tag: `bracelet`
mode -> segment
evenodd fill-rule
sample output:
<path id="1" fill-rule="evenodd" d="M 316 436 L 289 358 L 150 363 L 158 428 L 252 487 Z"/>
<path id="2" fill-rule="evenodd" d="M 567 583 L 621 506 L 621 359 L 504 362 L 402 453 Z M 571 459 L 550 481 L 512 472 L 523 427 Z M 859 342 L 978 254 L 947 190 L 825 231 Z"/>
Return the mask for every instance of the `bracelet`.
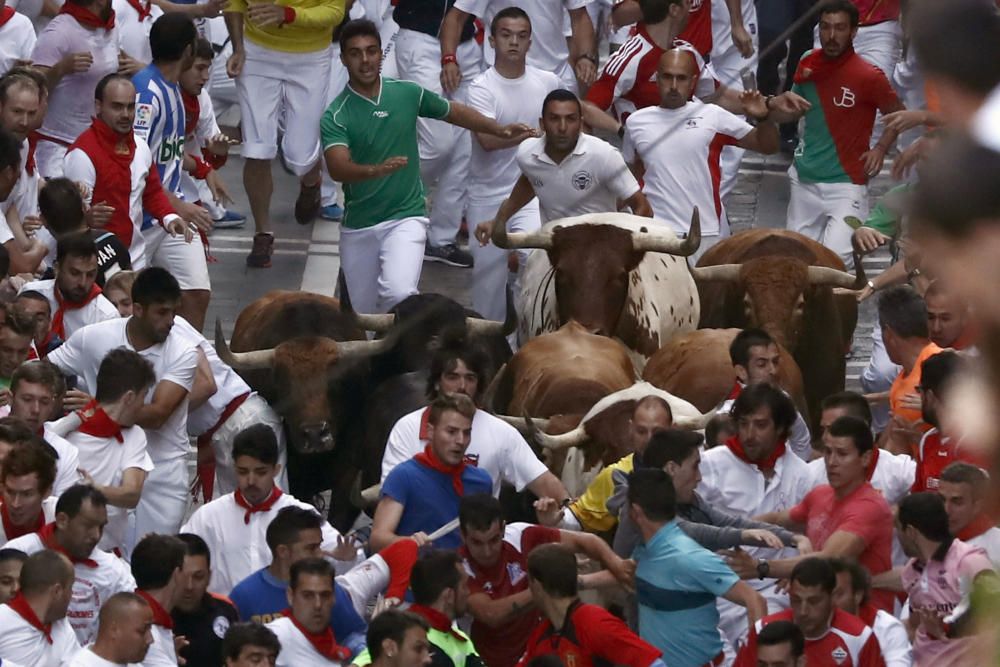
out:
<path id="1" fill-rule="evenodd" d="M 878 291 L 877 290 L 877 288 L 871 279 L 869 279 L 866 284 L 868 288 L 872 290 L 872 292 Z"/>
<path id="2" fill-rule="evenodd" d="M 457 65 L 457 59 L 454 53 L 446 54 L 441 56 L 440 63 L 442 66 L 447 64 L 452 63 Z"/>

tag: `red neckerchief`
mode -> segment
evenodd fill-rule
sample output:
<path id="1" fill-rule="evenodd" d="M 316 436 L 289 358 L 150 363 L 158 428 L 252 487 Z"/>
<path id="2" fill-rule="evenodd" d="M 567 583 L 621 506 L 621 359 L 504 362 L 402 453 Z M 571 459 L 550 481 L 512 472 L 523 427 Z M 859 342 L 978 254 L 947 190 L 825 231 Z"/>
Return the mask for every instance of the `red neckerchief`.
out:
<path id="1" fill-rule="evenodd" d="M 0 504 L 0 517 L 7 540 L 9 541 L 18 537 L 39 531 L 45 526 L 44 511 L 40 511 L 35 525 L 24 528 L 15 525 L 10 518 L 5 504 Z"/>
<path id="2" fill-rule="evenodd" d="M 53 640 L 51 634 L 52 628 L 52 624 L 43 624 L 34 611 L 30 606 L 22 593 L 18 592 L 11 600 L 7 602 L 8 606 L 26 621 L 30 625 L 42 633 L 49 644 L 53 644 Z"/>
<path id="3" fill-rule="evenodd" d="M 992 528 L 996 527 L 996 522 L 991 519 L 986 513 L 981 513 L 974 518 L 969 524 L 955 536 L 962 541 L 968 541 L 981 535 Z"/>
<path id="4" fill-rule="evenodd" d="M 59 544 L 55 537 L 55 530 L 56 526 L 55 522 L 51 522 L 42 527 L 37 533 L 44 547 L 62 554 L 66 556 L 74 565 L 78 564 L 82 564 L 90 568 L 97 568 L 98 564 L 95 560 L 88 558 L 79 559 L 72 556 Z"/>
<path id="5" fill-rule="evenodd" d="M 102 19 L 91 11 L 73 2 L 66 2 L 60 9 L 59 14 L 67 14 L 71 16 L 81 25 L 88 28 L 97 29 L 112 30 L 115 25 L 115 14 L 113 9 L 109 9 L 109 14 L 106 20 Z"/>
<path id="6" fill-rule="evenodd" d="M 762 461 L 751 461 L 747 456 L 738 436 L 733 436 L 724 443 L 736 457 L 749 464 L 757 467 L 761 470 L 772 470 L 775 466 L 778 459 L 783 456 L 786 450 L 786 445 L 784 440 L 779 441 L 770 456 L 766 459 Z"/>
<path id="7" fill-rule="evenodd" d="M 429 439 L 429 415 L 430 409 L 428 406 L 421 415 L 418 437 L 419 440 L 425 441 Z"/>
<path id="8" fill-rule="evenodd" d="M 794 82 L 798 84 L 810 82 L 816 83 L 820 82 L 829 76 L 855 55 L 854 46 L 848 46 L 842 54 L 835 58 L 828 58 L 821 49 L 817 49 L 801 59 L 794 76 Z"/>
<path id="9" fill-rule="evenodd" d="M 37 131 L 31 131 L 28 136 L 28 151 L 25 168 L 26 172 L 29 176 L 33 176 L 36 168 L 36 160 L 35 155 L 38 142 L 40 137 Z M 0 18 L 0 25 L 1 27 L 3 22 Z"/>
<path id="10" fill-rule="evenodd" d="M 328 626 L 320 633 L 312 633 L 299 623 L 289 607 L 283 613 L 300 632 L 313 646 L 318 653 L 329 660 L 343 662 L 348 660 L 351 655 L 350 650 L 337 644 L 332 628 Z"/>
<path id="11" fill-rule="evenodd" d="M 144 599 L 150 607 L 153 613 L 153 623 L 167 629 L 172 630 L 174 625 L 172 617 L 155 598 L 145 591 L 136 589 L 135 593 Z"/>
<path id="12" fill-rule="evenodd" d="M 872 453 L 868 467 L 866 471 L 866 481 L 870 482 L 877 466 L 878 459 L 880 454 L 879 452 L 880 448 L 876 446 L 872 448 Z"/>
<path id="13" fill-rule="evenodd" d="M 744 387 L 741 382 L 737 379 L 734 383 L 733 387 L 729 394 L 727 395 L 726 400 L 734 400 L 739 397 Z"/>
<path id="14" fill-rule="evenodd" d="M 140 2 L 137 0 L 127 0 L 128 4 L 138 13 L 138 21 L 141 23 L 151 16 L 151 2 L 148 1 L 144 3 Z"/>
<path id="15" fill-rule="evenodd" d="M 8 6 L 3 6 L 0 10 L 0 27 L 2 27 L 13 17 L 15 13 L 14 9 Z"/>
<path id="16" fill-rule="evenodd" d="M 101 288 L 94 282 L 88 294 L 83 302 L 71 302 L 64 300 L 57 285 L 53 285 L 53 294 L 57 303 L 57 309 L 52 318 L 51 323 L 50 332 L 57 335 L 65 340 L 67 338 L 64 325 L 64 316 L 66 311 L 71 310 L 79 310 L 86 306 L 102 293 Z"/>
<path id="17" fill-rule="evenodd" d="M 130 245 L 135 228 L 131 218 L 130 199 L 132 188 L 131 166 L 135 152 L 135 139 L 131 131 L 124 135 L 119 134 L 98 118 L 94 118 L 91 126 L 74 141 L 69 150 L 78 149 L 84 152 L 90 159 L 98 176 L 94 184 L 92 194 L 92 203 L 104 202 L 115 210 L 105 229 L 116 235 L 126 246 Z M 126 152 L 118 152 L 122 148 Z"/>
<path id="18" fill-rule="evenodd" d="M 249 524 L 252 514 L 259 512 L 268 512 L 272 507 L 283 494 L 282 490 L 275 485 L 269 497 L 260 503 L 252 505 L 248 502 L 239 489 L 234 492 L 234 499 L 237 505 L 246 510 L 244 518 L 245 524 Z"/>
<path id="19" fill-rule="evenodd" d="M 870 603 L 866 603 L 859 608 L 857 616 L 869 627 L 873 627 L 878 611 L 878 609 Z"/>
<path id="20" fill-rule="evenodd" d="M 185 111 L 185 136 L 191 135 L 197 126 L 200 114 L 200 104 L 198 96 L 192 95 L 182 89 L 181 93 L 184 111 Z"/>
<path id="21" fill-rule="evenodd" d="M 424 451 L 414 456 L 414 460 L 418 463 L 428 468 L 445 474 L 451 477 L 453 488 L 460 497 L 464 495 L 464 487 L 462 477 L 463 472 L 467 464 L 464 459 L 458 465 L 452 466 L 447 465 L 441 462 L 428 444 Z"/>
<path id="22" fill-rule="evenodd" d="M 977 327 L 969 321 L 957 339 L 952 343 L 950 347 L 960 351 L 975 346 L 978 341 L 978 332 Z"/>
<path id="23" fill-rule="evenodd" d="M 101 438 L 109 438 L 114 437 L 119 443 L 123 443 L 124 439 L 120 424 L 114 421 L 98 403 L 95 398 L 87 404 L 82 410 L 77 411 L 77 415 L 81 418 L 82 422 L 78 429 L 82 433 Z"/>
<path id="24" fill-rule="evenodd" d="M 455 630 L 450 619 L 442 612 L 426 606 L 414 603 L 409 606 L 407 610 L 416 614 L 424 618 L 433 629 L 443 633 L 450 634 L 461 641 L 465 639 L 460 633 Z"/>

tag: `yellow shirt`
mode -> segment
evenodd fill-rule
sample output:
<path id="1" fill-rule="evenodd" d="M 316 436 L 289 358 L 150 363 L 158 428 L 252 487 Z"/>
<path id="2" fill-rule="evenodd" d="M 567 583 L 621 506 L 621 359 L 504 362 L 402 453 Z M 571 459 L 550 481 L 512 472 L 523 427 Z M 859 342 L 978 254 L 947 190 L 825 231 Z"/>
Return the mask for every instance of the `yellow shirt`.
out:
<path id="1" fill-rule="evenodd" d="M 601 470 L 582 496 L 570 505 L 570 509 L 583 528 L 590 532 L 603 532 L 608 531 L 615 527 L 618 522 L 618 517 L 609 513 L 606 507 L 607 500 L 614 494 L 614 486 L 612 475 L 615 470 L 620 470 L 627 474 L 633 471 L 633 454 L 630 454 Z"/>
<path id="2" fill-rule="evenodd" d="M 289 23 L 259 27 L 252 23 L 246 16 L 249 0 L 231 0 L 226 11 L 244 14 L 244 37 L 257 45 L 276 51 L 296 53 L 304 53 L 320 51 L 330 46 L 334 29 L 344 20 L 346 0 L 276 0 L 276 4 L 283 7 L 291 7 L 295 12 L 294 20 Z"/>

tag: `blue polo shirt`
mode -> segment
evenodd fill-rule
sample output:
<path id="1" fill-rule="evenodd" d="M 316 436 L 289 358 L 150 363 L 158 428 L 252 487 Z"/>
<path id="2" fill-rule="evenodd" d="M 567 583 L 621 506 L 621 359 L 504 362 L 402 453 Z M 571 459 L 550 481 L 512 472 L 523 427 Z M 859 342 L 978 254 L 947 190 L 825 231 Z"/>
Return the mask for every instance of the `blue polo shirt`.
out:
<path id="1" fill-rule="evenodd" d="M 723 649 L 718 629 L 719 616 L 716 605 L 717 597 L 724 595 L 740 578 L 715 554 L 702 547 L 684 533 L 674 520 L 662 527 L 647 543 L 636 548 L 632 556 L 637 562 L 636 582 L 640 636 L 663 651 L 663 662 L 672 667 L 699 667 L 711 660 Z"/>
<path id="2" fill-rule="evenodd" d="M 403 505 L 404 509 L 395 533 L 402 536 L 408 536 L 421 531 L 430 534 L 457 517 L 460 497 L 456 492 L 451 477 L 447 474 L 427 467 L 410 458 L 393 468 L 382 484 L 381 497 L 389 497 Z M 492 494 L 493 485 L 490 475 L 485 471 L 468 464 L 462 472 L 463 495 Z M 462 544 L 458 528 L 434 542 L 436 547 L 446 549 L 456 549 Z"/>

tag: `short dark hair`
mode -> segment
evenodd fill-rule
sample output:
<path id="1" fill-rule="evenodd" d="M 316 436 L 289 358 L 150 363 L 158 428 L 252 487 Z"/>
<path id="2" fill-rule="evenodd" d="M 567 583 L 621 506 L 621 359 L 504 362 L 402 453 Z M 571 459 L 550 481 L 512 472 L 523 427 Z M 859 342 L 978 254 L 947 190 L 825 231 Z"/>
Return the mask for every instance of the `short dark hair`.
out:
<path id="1" fill-rule="evenodd" d="M 454 411 L 464 416 L 470 420 L 474 418 L 476 410 L 475 404 L 469 397 L 462 394 L 441 394 L 432 401 L 429 407 L 428 422 L 433 425 L 437 424 L 444 413 L 448 411 Z"/>
<path id="2" fill-rule="evenodd" d="M 872 422 L 872 417 L 871 408 L 867 400 L 859 393 L 845 390 L 830 395 L 823 399 L 820 405 L 821 411 L 832 409 L 841 408 L 847 410 L 850 415 L 863 421 L 870 426 Z"/>
<path id="3" fill-rule="evenodd" d="M 529 16 L 522 8 L 515 6 L 510 6 L 502 9 L 495 14 L 490 24 L 490 34 L 495 37 L 499 21 L 506 19 L 522 19 L 527 21 L 531 30 L 531 21 Z"/>
<path id="4" fill-rule="evenodd" d="M 791 621 L 781 620 L 769 623 L 763 627 L 757 637 L 757 646 L 774 646 L 786 643 L 790 645 L 793 658 L 798 658 L 804 656 L 805 640 L 802 630 Z"/>
<path id="5" fill-rule="evenodd" d="M 61 494 L 57 501 L 55 509 L 56 514 L 65 514 L 70 518 L 76 517 L 80 512 L 85 501 L 89 501 L 94 507 L 107 507 L 107 498 L 100 490 L 90 485 L 80 484 L 75 484 Z"/>
<path id="6" fill-rule="evenodd" d="M 550 92 L 544 99 L 541 111 L 541 116 L 544 117 L 548 107 L 551 103 L 564 102 L 575 102 L 578 108 L 578 113 L 582 114 L 582 106 L 578 97 L 572 92 L 568 90 L 560 88 Z"/>
<path id="7" fill-rule="evenodd" d="M 185 556 L 204 556 L 208 565 L 211 566 L 211 553 L 208 545 L 202 537 L 192 533 L 181 533 L 176 536 L 185 546 Z"/>
<path id="8" fill-rule="evenodd" d="M 37 441 L 37 436 L 33 436 L 33 440 L 22 444 L 16 444 L 6 456 L 0 468 L 0 487 L 9 477 L 19 477 L 35 473 L 38 478 L 39 491 L 43 493 L 47 491 L 51 492 L 57 473 L 56 459 L 52 457 L 49 451 L 43 443 Z"/>
<path id="9" fill-rule="evenodd" d="M 289 581 L 289 587 L 293 590 L 297 588 L 301 577 L 307 575 L 314 575 L 328 577 L 333 587 L 336 574 L 333 567 L 328 561 L 323 558 L 317 557 L 309 557 L 297 561 L 291 565 Z"/>
<path id="10" fill-rule="evenodd" d="M 882 326 L 889 328 L 895 334 L 904 338 L 920 338 L 927 339 L 929 336 L 926 304 L 921 296 L 909 285 L 898 285 L 886 289 L 880 293 L 877 306 L 879 319 Z"/>
<path id="11" fill-rule="evenodd" d="M 134 84 L 129 76 L 117 72 L 113 72 L 104 76 L 98 83 L 95 88 L 95 101 L 103 101 L 106 89 L 112 82 L 122 82 L 134 86 Z"/>
<path id="12" fill-rule="evenodd" d="M 5 442 L 14 446 L 35 444 L 41 446 L 55 458 L 59 458 L 57 454 L 43 439 L 38 436 L 21 420 L 15 417 L 8 416 L 0 419 L 0 442 Z"/>
<path id="13" fill-rule="evenodd" d="M 0 170 L 8 168 L 13 168 L 19 170 L 21 158 L 20 154 L 21 146 L 21 141 L 6 129 L 0 128 Z"/>
<path id="14" fill-rule="evenodd" d="M 248 456 L 268 465 L 276 465 L 279 457 L 277 438 L 273 430 L 267 424 L 254 424 L 239 432 L 233 440 L 233 461 L 242 456 Z"/>
<path id="15" fill-rule="evenodd" d="M 792 582 L 811 587 L 818 586 L 826 593 L 832 594 L 836 586 L 836 576 L 832 567 L 827 559 L 816 557 L 810 557 L 798 562 L 793 568 L 790 578 Z"/>
<path id="16" fill-rule="evenodd" d="M 676 494 L 671 477 L 664 470 L 657 468 L 636 469 L 629 475 L 628 498 L 629 503 L 635 506 L 641 507 L 646 516 L 653 521 L 670 521 L 676 516 Z"/>
<path id="17" fill-rule="evenodd" d="M 413 566 L 410 575 L 410 586 L 415 602 L 428 607 L 435 602 L 442 592 L 450 588 L 457 588 L 461 580 L 457 567 L 460 561 L 458 554 L 452 550 L 437 549 L 422 554 Z"/>
<path id="18" fill-rule="evenodd" d="M 43 385 L 52 392 L 53 396 L 58 397 L 62 392 L 65 381 L 59 370 L 50 361 L 34 359 L 26 361 L 17 367 L 11 377 L 10 388 L 11 392 L 16 394 L 22 382 Z"/>
<path id="19" fill-rule="evenodd" d="M 194 56 L 199 59 L 205 59 L 212 61 L 216 55 L 210 41 L 202 37 L 198 37 L 195 41 Z"/>
<path id="20" fill-rule="evenodd" d="M 850 577 L 852 592 L 862 592 L 862 604 L 867 603 L 871 588 L 871 576 L 867 569 L 863 567 L 854 559 L 842 558 L 831 558 L 827 559 L 836 575 L 843 573 L 847 573 Z"/>
<path id="21" fill-rule="evenodd" d="M 366 644 L 372 660 L 378 660 L 381 656 L 383 649 L 381 643 L 387 639 L 394 641 L 400 646 L 403 642 L 407 631 L 415 626 L 428 631 L 430 626 L 424 618 L 413 613 L 396 609 L 389 609 L 376 616 L 369 625 L 366 634 Z"/>
<path id="22" fill-rule="evenodd" d="M 35 318 L 16 303 L 7 307 L 6 312 L 6 318 L 1 326 L 8 329 L 16 335 L 24 337 L 34 337 L 36 326 Z"/>
<path id="23" fill-rule="evenodd" d="M 641 456 L 642 463 L 650 468 L 663 469 L 669 461 L 680 464 L 687 460 L 702 445 L 703 437 L 698 432 L 672 428 L 655 431 Z"/>
<path id="24" fill-rule="evenodd" d="M 577 596 L 578 588 L 576 556 L 569 548 L 557 543 L 549 543 L 537 547 L 530 552 L 527 563 L 529 576 L 538 582 L 546 593 L 556 598 L 572 598 Z"/>
<path id="25" fill-rule="evenodd" d="M 983 469 L 970 463 L 962 461 L 955 461 L 944 468 L 939 477 L 939 481 L 955 484 L 969 484 L 975 496 L 981 496 L 989 490 L 990 475 Z"/>
<path id="26" fill-rule="evenodd" d="M 845 415 L 836 419 L 829 427 L 829 435 L 833 437 L 846 437 L 851 439 L 859 455 L 872 451 L 874 444 L 874 440 L 870 426 L 862 420 L 851 416 Z"/>
<path id="27" fill-rule="evenodd" d="M 11 561 L 16 561 L 22 563 L 24 563 L 28 556 L 26 553 L 20 550 L 12 548 L 2 548 L 0 551 L 0 563 Z"/>
<path id="28" fill-rule="evenodd" d="M 639 5 L 642 17 L 642 22 L 646 24 L 658 24 L 666 19 L 671 5 L 678 4 L 682 4 L 682 0 L 639 0 Z"/>
<path id="29" fill-rule="evenodd" d="M 175 571 L 182 568 L 186 550 L 186 544 L 175 536 L 152 533 L 143 537 L 133 549 L 131 563 L 131 571 L 139 590 L 158 590 L 168 585 Z"/>
<path id="30" fill-rule="evenodd" d="M 349 21 L 342 26 L 339 37 L 339 43 L 342 51 L 346 49 L 347 42 L 355 38 L 364 36 L 373 37 L 381 47 L 382 44 L 380 32 L 373 22 L 367 19 L 356 19 Z"/>
<path id="31" fill-rule="evenodd" d="M 721 412 L 716 412 L 709 420 L 705 428 L 705 448 L 709 449 L 722 443 L 720 437 L 724 431 L 732 433 L 736 431 L 731 415 Z"/>
<path id="32" fill-rule="evenodd" d="M 741 331 L 736 335 L 729 347 L 729 353 L 731 362 L 734 366 L 739 365 L 745 368 L 749 365 L 751 348 L 761 346 L 766 347 L 775 344 L 773 338 L 762 329 L 754 328 L 749 328 Z"/>
<path id="33" fill-rule="evenodd" d="M 35 290 L 24 290 L 19 293 L 15 299 L 15 303 L 21 300 L 28 300 L 37 302 L 45 305 L 51 316 L 51 306 L 47 298 L 41 293 Z"/>
<path id="34" fill-rule="evenodd" d="M 820 15 L 836 13 L 844 13 L 848 14 L 851 26 L 853 28 L 858 26 L 860 21 L 860 16 L 857 7 L 849 0 L 827 0 L 820 11 Z"/>
<path id="35" fill-rule="evenodd" d="M 69 179 L 62 177 L 47 180 L 39 191 L 38 196 L 39 211 L 46 225 L 57 239 L 64 235 L 78 232 L 85 227 L 85 213 L 83 197 L 77 185 Z"/>
<path id="36" fill-rule="evenodd" d="M 158 267 L 149 267 L 139 271 L 133 284 L 131 296 L 134 303 L 144 306 L 149 306 L 154 304 L 175 303 L 181 299 L 181 289 L 175 277 L 168 270 Z"/>
<path id="37" fill-rule="evenodd" d="M 926 538 L 933 541 L 942 542 L 951 542 L 952 538 L 949 527 L 949 521 L 942 496 L 935 492 L 920 492 L 906 496 L 899 502 L 897 517 L 902 528 L 912 526 Z"/>
<path id="38" fill-rule="evenodd" d="M 149 37 L 152 58 L 153 62 L 173 62 L 180 61 L 189 47 L 193 48 L 198 37 L 197 29 L 192 19 L 184 14 L 176 12 L 168 12 L 159 17 L 153 24 Z"/>
<path id="39" fill-rule="evenodd" d="M 985 96 L 1000 83 L 1000 19 L 993 4 L 979 0 L 950 0 L 946 2 L 932 2 L 912 3 L 911 41 L 924 74 L 945 76 L 970 91 Z M 942 35 L 960 35 L 961 39 L 942 39 Z"/>
<path id="40" fill-rule="evenodd" d="M 288 546 L 297 542 L 302 531 L 312 529 L 322 530 L 323 520 L 319 514 L 313 510 L 292 505 L 282 508 L 267 527 L 265 539 L 271 553 L 275 554 L 279 545 Z"/>
<path id="41" fill-rule="evenodd" d="M 502 505 L 498 499 L 486 493 L 463 496 L 459 502 L 459 524 L 461 532 L 465 533 L 471 529 L 480 531 L 489 529 L 496 523 L 504 521 Z"/>
<path id="42" fill-rule="evenodd" d="M 941 397 L 945 394 L 954 380 L 962 376 L 967 364 L 964 358 L 958 353 L 953 350 L 945 350 L 927 358 L 921 363 L 920 384 L 921 389 L 925 391 L 932 391 L 936 396 Z"/>
<path id="43" fill-rule="evenodd" d="M 140 395 L 157 383 L 153 365 L 138 353 L 125 347 L 119 347 L 107 353 L 99 367 L 95 397 L 99 403 L 114 403 L 131 390 Z"/>
<path id="44" fill-rule="evenodd" d="M 443 375 L 456 367 L 458 360 L 477 376 L 477 397 L 485 390 L 486 370 L 486 360 L 480 349 L 462 339 L 448 337 L 446 344 L 435 350 L 431 357 L 427 379 L 427 397 L 433 401 L 439 394 L 438 385 Z"/>
<path id="45" fill-rule="evenodd" d="M 768 407 L 773 421 L 777 430 L 787 436 L 797 417 L 797 411 L 792 401 L 782 390 L 765 383 L 747 385 L 735 400 L 730 412 L 734 421 L 738 423 L 741 418 L 750 414 L 763 407 Z"/>
<path id="46" fill-rule="evenodd" d="M 57 242 L 57 246 L 56 263 L 61 262 L 68 257 L 77 257 L 84 258 L 97 257 L 98 252 L 92 237 L 88 230 L 83 230 L 61 236 Z"/>
<path id="47" fill-rule="evenodd" d="M 238 660 L 244 648 L 250 646 L 263 648 L 277 655 L 281 649 L 281 644 L 274 632 L 264 625 L 257 623 L 237 623 L 230 626 L 226 632 L 222 642 L 222 659 Z"/>
<path id="48" fill-rule="evenodd" d="M 55 584 L 70 584 L 75 578 L 75 573 L 72 565 L 66 557 L 53 550 L 44 549 L 28 556 L 23 563 L 19 579 L 20 590 L 25 595 L 31 595 L 46 592 Z"/>

